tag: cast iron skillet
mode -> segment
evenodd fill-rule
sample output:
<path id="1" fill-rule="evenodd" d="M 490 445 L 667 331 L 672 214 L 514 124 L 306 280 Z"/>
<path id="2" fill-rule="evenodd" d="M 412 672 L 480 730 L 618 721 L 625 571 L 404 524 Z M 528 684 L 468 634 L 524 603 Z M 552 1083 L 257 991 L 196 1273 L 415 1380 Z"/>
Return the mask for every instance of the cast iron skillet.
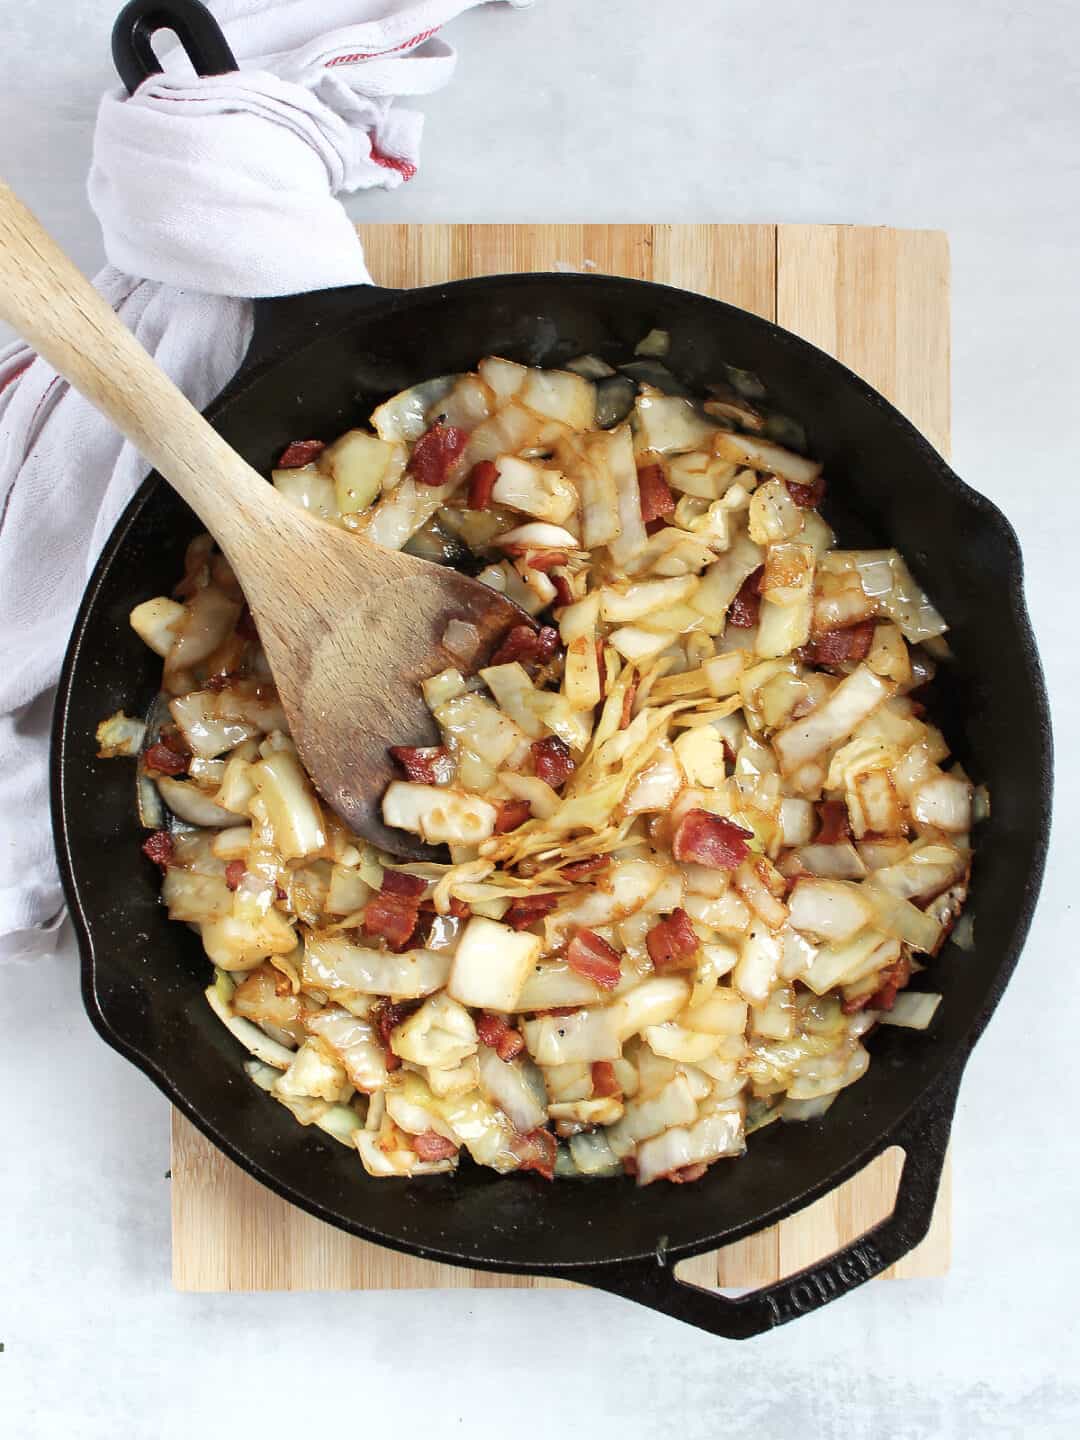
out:
<path id="1" fill-rule="evenodd" d="M 842 365 L 772 324 L 712 300 L 670 288 L 609 277 L 559 274 L 497 276 L 408 292 L 359 287 L 259 304 L 252 348 L 237 379 L 208 412 L 218 429 L 263 472 L 293 437 L 333 437 L 368 414 L 375 400 L 423 377 L 472 367 L 487 352 L 549 366 L 585 350 L 622 356 L 654 325 L 672 332 L 672 367 L 694 384 L 716 378 L 723 360 L 758 373 L 778 409 L 801 420 L 830 480 L 831 517 L 845 543 L 897 544 L 951 623 L 956 662 L 946 669 L 937 703 L 955 753 L 992 794 L 993 817 L 980 828 L 970 903 L 978 939 L 974 954 L 948 944 L 926 978 L 945 998 L 929 1033 L 887 1029 L 871 1037 L 872 1066 L 819 1123 L 770 1127 L 752 1139 L 745 1158 L 717 1165 L 692 1186 L 546 1183 L 465 1166 L 459 1175 L 416 1183 L 369 1179 L 351 1153 L 268 1101 L 242 1074 L 240 1050 L 201 998 L 209 969 L 196 935 L 166 919 L 155 869 L 141 860 L 130 768 L 94 759 L 96 723 L 121 706 L 138 713 L 155 695 L 161 667 L 127 626 L 131 605 L 172 586 L 198 522 L 162 481 L 150 475 L 117 525 L 87 588 L 64 665 L 55 720 L 53 798 L 59 861 L 81 948 L 84 1004 L 102 1038 L 138 1065 L 207 1136 L 257 1179 L 302 1208 L 352 1233 L 412 1254 L 467 1266 L 569 1278 L 618 1293 L 722 1336 L 745 1338 L 814 1309 L 880 1272 L 916 1245 L 928 1228 L 963 1066 L 1016 964 L 1040 885 L 1049 826 L 1052 739 L 1040 666 L 1022 599 L 1020 554 L 1013 531 L 995 507 L 964 484 L 897 411 Z M 833 1257 L 763 1291 L 738 1298 L 720 1297 L 676 1280 L 674 1264 L 772 1224 L 824 1194 L 893 1144 L 908 1153 L 896 1206 L 889 1219 Z M 141 7 L 116 42 L 129 85 L 145 73 L 149 44 L 137 58 L 129 40 Z M 168 15 L 191 15 L 175 0 Z"/>

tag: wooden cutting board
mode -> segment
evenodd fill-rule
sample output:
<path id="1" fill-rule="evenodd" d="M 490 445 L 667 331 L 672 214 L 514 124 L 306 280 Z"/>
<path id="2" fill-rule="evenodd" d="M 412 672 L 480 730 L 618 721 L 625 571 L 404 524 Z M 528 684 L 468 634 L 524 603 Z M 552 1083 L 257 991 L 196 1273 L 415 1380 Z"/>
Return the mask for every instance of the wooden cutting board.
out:
<path id="1" fill-rule="evenodd" d="M 950 416 L 949 263 L 946 236 L 937 232 L 825 226 L 716 225 L 380 225 L 360 227 L 371 274 L 387 286 L 415 286 L 498 272 L 573 269 L 655 280 L 714 296 L 767 317 L 834 354 L 892 400 L 941 451 L 948 453 Z M 176 1289 L 194 1291 L 504 1287 L 532 1288 L 564 1283 L 475 1272 L 407 1257 L 350 1237 L 289 1205 L 240 1171 L 175 1111 L 172 1132 L 173 1281 Z M 786 1221 L 716 1253 L 682 1263 L 679 1276 L 702 1286 L 755 1287 L 777 1280 L 823 1257 L 879 1222 L 893 1207 L 903 1152 L 893 1149 L 840 1188 Z M 887 1274 L 896 1277 L 939 1277 L 948 1269 L 950 1249 L 950 1173 L 947 1165 L 932 1229 L 921 1246 Z"/>

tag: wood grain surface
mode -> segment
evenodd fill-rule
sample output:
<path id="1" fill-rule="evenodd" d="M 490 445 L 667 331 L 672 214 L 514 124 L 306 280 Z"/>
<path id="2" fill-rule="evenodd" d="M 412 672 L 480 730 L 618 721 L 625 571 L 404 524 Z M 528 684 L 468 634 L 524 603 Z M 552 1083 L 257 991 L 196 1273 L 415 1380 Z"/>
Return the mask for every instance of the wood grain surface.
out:
<path id="1" fill-rule="evenodd" d="M 712 295 L 776 321 L 841 359 L 891 399 L 942 452 L 948 452 L 950 415 L 949 330 L 949 263 L 946 237 L 938 232 L 828 226 L 714 225 L 384 225 L 361 227 L 370 271 L 382 285 L 413 286 L 496 272 L 571 268 L 652 279 Z M 173 1281 L 177 1289 L 197 1291 L 504 1287 L 535 1288 L 562 1283 L 469 1271 L 412 1258 L 354 1239 L 290 1206 L 244 1174 L 174 1111 L 172 1139 Z M 792 1273 L 861 1234 L 891 1212 L 903 1154 L 893 1149 L 811 1207 L 750 1238 L 678 1266 L 679 1277 L 703 1286 L 756 1287 Z M 920 1247 L 886 1274 L 902 1278 L 941 1276 L 949 1269 L 951 1173 L 947 1162 L 932 1229 Z"/>

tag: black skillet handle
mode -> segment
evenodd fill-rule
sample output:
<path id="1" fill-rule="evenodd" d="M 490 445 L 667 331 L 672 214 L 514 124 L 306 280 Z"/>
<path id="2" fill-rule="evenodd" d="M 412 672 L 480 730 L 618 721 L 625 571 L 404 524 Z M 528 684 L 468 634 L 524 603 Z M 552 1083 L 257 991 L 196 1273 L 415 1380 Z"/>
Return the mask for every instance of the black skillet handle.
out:
<path id="1" fill-rule="evenodd" d="M 928 1100 L 906 1118 L 878 1152 L 899 1144 L 906 1155 L 893 1214 L 859 1239 L 821 1261 L 777 1283 L 739 1297 L 728 1297 L 679 1280 L 669 1263 L 654 1259 L 592 1270 L 586 1282 L 649 1307 L 726 1339 L 748 1339 L 819 1308 L 877 1275 L 909 1253 L 925 1237 L 932 1219 L 962 1070 L 962 1063 L 945 1075 Z"/>
<path id="2" fill-rule="evenodd" d="M 238 69 L 237 63 L 217 21 L 199 0 L 130 0 L 115 21 L 112 33 L 112 54 L 115 66 L 130 95 L 150 76 L 162 73 L 162 67 L 153 50 L 151 41 L 156 31 L 165 30 L 175 33 L 198 76 L 224 75 Z"/>

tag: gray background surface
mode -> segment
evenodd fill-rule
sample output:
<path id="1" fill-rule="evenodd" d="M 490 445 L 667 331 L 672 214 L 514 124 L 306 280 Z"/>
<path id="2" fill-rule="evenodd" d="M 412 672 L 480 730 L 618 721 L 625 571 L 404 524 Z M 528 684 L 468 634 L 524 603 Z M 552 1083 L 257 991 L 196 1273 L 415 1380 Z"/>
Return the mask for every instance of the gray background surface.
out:
<path id="1" fill-rule="evenodd" d="M 1076 656 L 1080 303 L 1077 298 L 1080 8 L 1068 0 L 834 0 L 828 5 L 692 0 L 543 0 L 532 12 L 474 11 L 448 30 L 461 55 L 453 86 L 423 103 L 429 121 L 421 173 L 402 192 L 354 201 L 354 215 L 386 220 L 829 221 L 943 227 L 952 237 L 954 314 L 954 455 L 958 471 L 1002 506 L 1019 530 L 1027 558 L 1029 595 L 1054 701 L 1059 752 L 1057 841 L 1031 941 L 1005 1001 L 968 1068 L 955 1131 L 955 1266 L 946 1280 L 871 1285 L 800 1323 L 744 1346 L 724 1345 L 643 1310 L 592 1294 L 483 1292 L 193 1297 L 169 1289 L 168 1107 L 149 1083 L 96 1039 L 80 1007 L 72 946 L 35 969 L 3 973 L 0 998 L 0 1435 L 54 1437 L 418 1433 L 441 1437 L 672 1436 L 955 1437 L 1076 1435 L 1080 1421 L 1080 1384 L 1072 1314 L 1080 1276 L 1074 1220 L 1080 1175 L 1073 1108 L 1077 1023 L 1072 812 L 1079 807 Z M 117 0 L 6 0 L 0 63 L 0 169 L 87 270 L 102 258 L 83 189 L 97 95 L 112 83 L 107 35 Z"/>

